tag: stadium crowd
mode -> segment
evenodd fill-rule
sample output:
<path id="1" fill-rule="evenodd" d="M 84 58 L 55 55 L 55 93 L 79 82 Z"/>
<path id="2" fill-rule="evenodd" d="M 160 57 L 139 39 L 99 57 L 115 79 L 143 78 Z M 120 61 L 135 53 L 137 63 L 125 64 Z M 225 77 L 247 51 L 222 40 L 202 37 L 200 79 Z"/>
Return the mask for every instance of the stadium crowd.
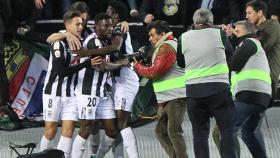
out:
<path id="1" fill-rule="evenodd" d="M 239 143 L 237 137 L 241 137 L 254 158 L 267 158 L 265 146 L 260 127 L 265 111 L 274 104 L 274 100 L 276 96 L 280 71 L 280 26 L 278 20 L 280 13 L 280 0 L 233 0 L 229 1 L 219 0 L 145 0 L 141 1 L 133 0 L 122 1 L 114 0 L 88 0 L 84 1 L 64 0 L 2 0 L 0 7 L 0 103 L 2 115 L 8 115 L 15 121 L 19 121 L 8 104 L 8 82 L 6 76 L 3 49 L 3 45 L 6 34 L 15 32 L 21 36 L 33 31 L 37 19 L 63 19 L 65 29 L 50 35 L 45 41 L 51 45 L 48 69 L 43 90 L 43 115 L 45 123 L 44 133 L 40 141 L 40 152 L 50 148 L 50 143 L 55 137 L 59 122 L 61 122 L 61 135 L 56 148 L 63 151 L 66 158 L 78 158 L 83 157 L 87 138 L 90 142 L 92 158 L 102 158 L 112 148 L 115 157 L 123 157 L 123 153 L 114 148 L 122 143 L 129 158 L 136 158 L 140 157 L 135 136 L 129 124 L 129 120 L 133 107 L 133 102 L 139 87 L 139 76 L 152 80 L 154 90 L 158 104 L 157 121 L 155 132 L 157 138 L 169 157 L 176 158 L 187 158 L 186 145 L 183 135 L 182 124 L 186 111 L 192 125 L 194 153 L 196 158 L 209 158 L 208 140 L 210 131 L 210 117 L 214 117 L 216 121 L 213 137 L 222 158 L 236 158 L 240 157 Z M 129 30 L 129 22 L 142 22 L 148 33 L 150 49 L 139 49 L 138 53 L 133 52 Z M 184 33 L 175 36 L 172 31 L 170 25 L 182 26 Z M 73 138 L 76 122 L 79 122 L 79 134 Z M 101 124 L 106 132 L 100 137 Z M 94 25 L 89 25 L 87 20 L 94 20 Z"/>

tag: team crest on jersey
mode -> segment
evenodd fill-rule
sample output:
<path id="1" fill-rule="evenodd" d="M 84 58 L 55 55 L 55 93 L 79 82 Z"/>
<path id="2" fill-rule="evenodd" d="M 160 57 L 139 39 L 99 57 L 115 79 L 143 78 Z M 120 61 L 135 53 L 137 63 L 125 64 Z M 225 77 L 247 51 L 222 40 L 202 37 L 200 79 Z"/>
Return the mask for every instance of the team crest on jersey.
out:
<path id="1" fill-rule="evenodd" d="M 59 50 L 60 46 L 60 42 L 55 42 L 53 46 L 54 51 L 55 50 Z"/>
<path id="2" fill-rule="evenodd" d="M 56 42 L 53 44 L 53 48 L 55 57 L 59 58 L 61 53 L 60 52 L 59 48 L 60 50 L 60 42 Z"/>
<path id="3" fill-rule="evenodd" d="M 95 41 L 95 45 L 98 47 L 102 46 L 100 40 L 96 39 Z"/>
<path id="4" fill-rule="evenodd" d="M 54 55 L 55 53 L 55 57 L 59 58 L 61 53 L 59 50 L 55 50 Z"/>

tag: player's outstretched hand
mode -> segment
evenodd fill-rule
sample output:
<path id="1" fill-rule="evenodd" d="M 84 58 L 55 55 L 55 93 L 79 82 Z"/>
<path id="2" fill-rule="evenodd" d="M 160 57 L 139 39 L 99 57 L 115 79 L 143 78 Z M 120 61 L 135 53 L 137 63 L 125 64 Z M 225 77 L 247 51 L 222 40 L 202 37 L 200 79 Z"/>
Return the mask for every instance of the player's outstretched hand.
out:
<path id="1" fill-rule="evenodd" d="M 91 61 L 91 65 L 94 66 L 102 64 L 102 60 L 104 60 L 99 56 L 92 58 Z"/>
<path id="2" fill-rule="evenodd" d="M 81 47 L 81 43 L 78 37 L 77 37 L 71 33 L 70 32 L 66 32 L 65 35 L 68 43 L 71 50 L 79 50 Z"/>

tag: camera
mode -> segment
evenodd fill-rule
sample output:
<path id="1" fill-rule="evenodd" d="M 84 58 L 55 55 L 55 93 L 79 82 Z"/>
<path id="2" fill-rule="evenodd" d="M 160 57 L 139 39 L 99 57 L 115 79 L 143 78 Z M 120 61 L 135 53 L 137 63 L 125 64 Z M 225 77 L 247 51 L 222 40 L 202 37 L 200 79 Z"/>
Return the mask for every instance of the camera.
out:
<path id="1" fill-rule="evenodd" d="M 152 56 L 150 52 L 151 52 L 150 49 L 150 47 L 145 46 L 141 46 L 143 47 L 139 48 L 137 52 L 130 54 L 125 54 L 124 57 L 129 58 L 127 59 L 131 62 L 135 61 L 132 59 L 134 58 L 138 61 L 144 64 L 145 65 L 149 65 L 151 60 L 151 56 Z"/>

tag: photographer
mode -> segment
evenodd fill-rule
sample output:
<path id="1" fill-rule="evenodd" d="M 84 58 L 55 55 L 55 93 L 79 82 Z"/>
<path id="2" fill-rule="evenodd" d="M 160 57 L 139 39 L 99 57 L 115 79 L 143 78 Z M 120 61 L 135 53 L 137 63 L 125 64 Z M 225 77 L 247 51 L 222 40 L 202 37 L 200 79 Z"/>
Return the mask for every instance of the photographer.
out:
<path id="1" fill-rule="evenodd" d="M 158 115 L 157 114 L 158 122 L 155 131 L 158 139 L 161 145 L 165 150 L 168 153 L 169 157 L 176 157 L 185 158 L 187 157 L 185 141 L 184 142 L 183 131 L 181 125 L 182 124 L 186 108 L 184 77 L 184 69 L 178 67 L 176 61 L 177 40 L 173 36 L 171 32 L 167 22 L 163 21 L 154 21 L 146 27 L 149 32 L 149 39 L 154 49 L 151 66 L 145 66 L 140 61 L 134 60 L 134 64 L 135 70 L 139 75 L 153 80 L 153 85 L 157 100 L 159 104 Z"/>

